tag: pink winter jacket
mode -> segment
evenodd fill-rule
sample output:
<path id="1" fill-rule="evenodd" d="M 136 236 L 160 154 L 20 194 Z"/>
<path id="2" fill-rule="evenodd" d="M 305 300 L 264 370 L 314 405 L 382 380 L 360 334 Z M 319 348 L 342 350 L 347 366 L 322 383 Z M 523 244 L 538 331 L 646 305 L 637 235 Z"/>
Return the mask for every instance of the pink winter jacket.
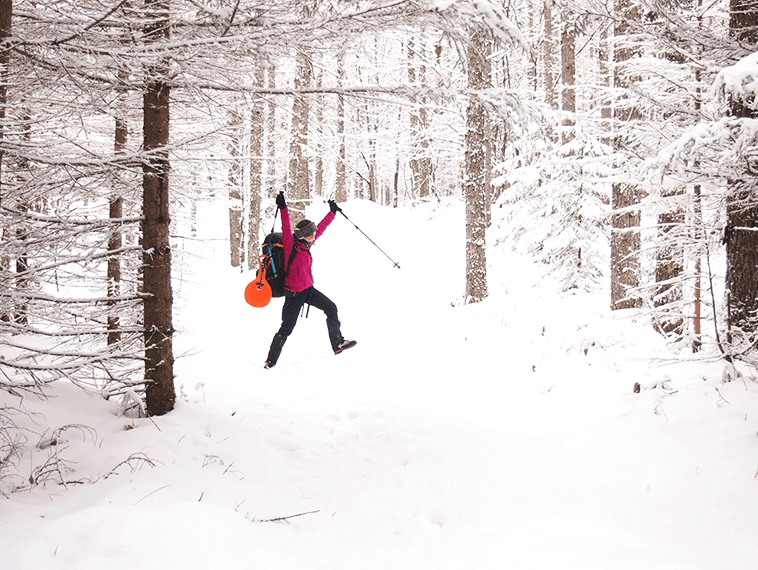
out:
<path id="1" fill-rule="evenodd" d="M 329 212 L 317 226 L 316 237 L 309 247 L 299 241 L 296 245 L 292 230 L 289 211 L 286 207 L 282 212 L 282 240 L 284 247 L 286 264 L 288 264 L 293 247 L 297 247 L 297 252 L 287 275 L 285 287 L 290 291 L 301 292 L 314 285 L 312 270 L 312 257 L 309 250 L 335 218 L 335 213 Z"/>

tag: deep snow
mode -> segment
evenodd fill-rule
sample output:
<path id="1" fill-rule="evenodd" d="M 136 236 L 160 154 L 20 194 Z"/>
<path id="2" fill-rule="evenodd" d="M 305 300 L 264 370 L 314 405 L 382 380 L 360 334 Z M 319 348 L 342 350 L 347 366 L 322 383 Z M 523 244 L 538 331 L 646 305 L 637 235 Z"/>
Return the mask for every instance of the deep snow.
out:
<path id="1" fill-rule="evenodd" d="M 118 406 L 66 384 L 55 385 L 48 401 L 25 398 L 23 408 L 32 414 L 18 419 L 39 435 L 69 424 L 89 427 L 65 429 L 59 453 L 72 467 L 67 487 L 50 482 L 0 500 L 0 569 L 237 569 L 536 569 L 755 570 L 758 566 L 758 388 L 753 378 L 723 383 L 724 364 L 672 353 L 640 316 L 607 311 L 607 294 L 557 294 L 527 259 L 490 247 L 490 297 L 480 304 L 462 305 L 464 254 L 463 207 L 454 202 L 394 210 L 352 200 L 344 212 L 402 266 L 399 270 L 339 215 L 314 248 L 316 285 L 339 305 L 344 334 L 359 346 L 336 357 L 331 353 L 321 312 L 300 319 L 276 369 L 262 369 L 268 345 L 279 324 L 281 299 L 260 310 L 245 305 L 242 293 L 251 276 L 227 268 L 225 209 L 203 204 L 197 240 L 186 240 L 185 265 L 176 272 L 177 384 L 182 393 L 174 413 L 150 420 L 117 416 Z M 27 453 L 22 468 L 45 462 L 51 447 Z M 308 214 L 317 220 L 328 211 L 325 204 L 314 204 Z M 17 405 L 19 399 L 3 394 L 0 403 Z"/>

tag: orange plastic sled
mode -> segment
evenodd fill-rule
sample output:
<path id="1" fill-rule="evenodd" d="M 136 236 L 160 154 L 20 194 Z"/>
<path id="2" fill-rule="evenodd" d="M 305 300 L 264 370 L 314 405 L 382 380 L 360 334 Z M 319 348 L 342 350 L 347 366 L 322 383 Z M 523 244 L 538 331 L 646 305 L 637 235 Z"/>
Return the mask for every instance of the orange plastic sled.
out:
<path id="1" fill-rule="evenodd" d="M 272 290 L 265 277 L 264 260 L 268 260 L 268 256 L 259 256 L 259 269 L 255 280 L 251 282 L 246 286 L 244 294 L 246 302 L 253 307 L 260 308 L 267 306 L 272 298 Z"/>

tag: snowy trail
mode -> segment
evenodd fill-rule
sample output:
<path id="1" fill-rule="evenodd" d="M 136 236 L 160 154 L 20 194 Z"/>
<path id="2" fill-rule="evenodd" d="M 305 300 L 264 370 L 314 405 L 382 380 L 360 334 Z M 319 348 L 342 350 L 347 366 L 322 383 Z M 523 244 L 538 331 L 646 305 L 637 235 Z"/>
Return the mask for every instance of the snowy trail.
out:
<path id="1" fill-rule="evenodd" d="M 725 544 L 738 548 L 750 535 L 703 520 L 698 492 L 680 493 L 658 470 L 676 442 L 660 438 L 654 413 L 645 433 L 638 421 L 626 422 L 618 416 L 634 412 L 629 396 L 634 381 L 648 383 L 652 380 L 622 348 L 609 349 L 612 333 L 604 329 L 593 299 L 565 299 L 555 304 L 536 297 L 524 280 L 511 279 L 501 288 L 494 282 L 492 298 L 478 306 L 452 307 L 461 284 L 454 272 L 462 263 L 462 251 L 417 247 L 429 235 L 443 235 L 455 211 L 442 212 L 408 249 L 400 239 L 386 247 L 404 253 L 401 272 L 371 256 L 370 244 L 351 240 L 338 219 L 315 252 L 318 267 L 317 286 L 338 301 L 345 333 L 359 339 L 358 347 L 335 358 L 328 352 L 322 316 L 316 311 L 300 321 L 275 370 L 262 371 L 259 366 L 278 321 L 281 301 L 244 319 L 261 318 L 230 344 L 221 340 L 220 353 L 245 354 L 237 369 L 224 368 L 237 381 L 215 385 L 209 401 L 245 403 L 249 414 L 264 401 L 309 422 L 302 430 L 319 432 L 328 443 L 300 473 L 310 507 L 336 512 L 334 544 L 312 547 L 350 553 L 366 567 L 388 568 L 392 564 L 419 568 L 500 567 L 505 560 L 524 568 L 609 568 L 609 558 L 616 568 L 716 568 Z M 301 432 L 277 439 L 277 445 L 299 455 Z M 335 241 L 342 242 L 351 270 L 334 274 L 343 261 L 335 257 Z M 420 557 L 412 564 L 402 559 L 411 552 Z M 697 469 L 676 475 L 692 480 Z M 222 311 L 237 320 L 242 313 Z M 719 541 L 711 550 L 703 542 Z M 375 543 L 365 544 L 366 536 L 374 536 Z M 687 520 L 687 533 L 677 530 Z M 228 322 L 220 330 L 234 329 Z"/>
<path id="2" fill-rule="evenodd" d="M 114 415 L 115 406 L 61 386 L 56 396 L 65 406 L 28 402 L 28 409 L 53 426 L 74 422 L 94 427 L 98 442 L 71 442 L 76 478 L 104 474 L 133 452 L 146 453 L 156 464 L 62 491 L 53 488 L 11 497 L 0 509 L 0 568 L 19 570 L 92 570 L 234 568 L 272 570 L 424 569 L 601 570 L 756 570 L 758 514 L 756 416 L 758 389 L 747 383 L 720 384 L 718 365 L 700 363 L 670 368 L 650 365 L 662 349 L 660 339 L 645 326 L 608 317 L 596 295 L 556 295 L 535 287 L 529 264 L 493 250 L 489 298 L 481 304 L 460 306 L 462 253 L 460 204 L 392 211 L 355 201 L 347 214 L 402 264 L 397 270 L 339 218 L 315 249 L 317 286 L 337 302 L 346 337 L 358 339 L 358 346 L 336 357 L 330 353 L 322 314 L 315 310 L 300 320 L 276 367 L 266 372 L 261 366 L 280 317 L 281 299 L 262 311 L 245 306 L 241 293 L 250 276 L 229 272 L 222 240 L 199 242 L 193 267 L 178 284 L 176 372 L 182 395 L 175 411 L 165 417 L 132 422 Z M 205 211 L 209 226 L 221 229 L 228 213 Z M 632 394 L 633 383 L 652 388 Z M 261 522 L 301 514 L 285 522 Z M 667 389 L 654 388 L 675 375 Z M 200 237 L 216 235 L 201 226 Z"/>

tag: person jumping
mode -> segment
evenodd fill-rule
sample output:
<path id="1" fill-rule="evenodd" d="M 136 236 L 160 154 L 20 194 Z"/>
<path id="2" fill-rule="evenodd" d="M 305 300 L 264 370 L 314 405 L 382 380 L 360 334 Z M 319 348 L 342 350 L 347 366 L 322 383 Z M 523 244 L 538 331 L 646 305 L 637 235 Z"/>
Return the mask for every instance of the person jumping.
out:
<path id="1" fill-rule="evenodd" d="M 282 311 L 282 322 L 280 328 L 273 338 L 264 367 L 269 369 L 275 366 L 287 339 L 294 329 L 300 312 L 305 303 L 325 312 L 328 334 L 334 354 L 339 354 L 345 350 L 353 347 L 358 343 L 353 340 L 345 340 L 341 332 L 336 304 L 315 288 L 312 272 L 313 259 L 310 250 L 313 245 L 335 218 L 336 212 L 342 211 L 333 199 L 328 201 L 330 211 L 318 225 L 306 219 L 298 222 L 293 233 L 289 212 L 283 192 L 279 192 L 276 198 L 276 205 L 281 210 L 282 228 L 282 240 L 284 248 L 285 260 L 291 260 L 291 267 L 286 267 L 285 299 Z M 292 258 L 293 247 L 296 252 Z"/>

